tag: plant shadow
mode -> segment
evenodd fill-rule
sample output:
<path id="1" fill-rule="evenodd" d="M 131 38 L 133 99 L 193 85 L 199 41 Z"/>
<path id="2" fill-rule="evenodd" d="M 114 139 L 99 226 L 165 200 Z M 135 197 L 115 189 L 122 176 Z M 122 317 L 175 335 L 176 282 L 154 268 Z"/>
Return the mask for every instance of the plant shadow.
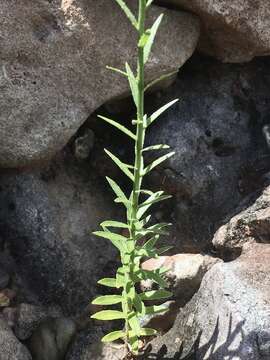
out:
<path id="1" fill-rule="evenodd" d="M 187 352 L 185 348 L 185 343 L 183 340 L 176 353 L 169 352 L 166 344 L 161 345 L 159 349 L 155 353 L 151 344 L 148 345 L 143 355 L 138 357 L 139 360 L 201 360 L 206 359 L 213 360 L 224 359 L 225 355 L 227 360 L 233 360 L 237 356 L 237 360 L 247 360 L 246 355 L 241 354 L 240 348 L 241 349 L 245 335 L 243 330 L 244 320 L 238 323 L 233 330 L 232 321 L 232 317 L 230 314 L 230 317 L 226 339 L 220 344 L 217 346 L 220 332 L 220 322 L 218 317 L 216 322 L 215 327 L 210 339 L 204 345 L 200 345 L 203 331 L 199 332 L 195 340 Z M 242 336 L 237 347 L 232 346 L 237 337 Z M 229 348 L 233 347 L 233 349 Z"/>

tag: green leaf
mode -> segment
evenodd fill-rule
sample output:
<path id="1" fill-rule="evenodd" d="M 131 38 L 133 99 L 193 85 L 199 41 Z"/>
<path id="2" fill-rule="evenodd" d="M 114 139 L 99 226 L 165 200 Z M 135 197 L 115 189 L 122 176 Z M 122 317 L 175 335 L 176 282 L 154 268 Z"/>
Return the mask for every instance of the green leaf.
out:
<path id="1" fill-rule="evenodd" d="M 148 250 L 152 250 L 156 243 L 159 239 L 160 236 L 158 235 L 156 235 L 154 236 L 147 241 L 143 246 L 143 248 Z"/>
<path id="2" fill-rule="evenodd" d="M 102 321 L 111 320 L 125 319 L 124 313 L 116 310 L 105 310 L 98 312 L 92 315 L 91 318 L 98 320 L 104 320 Z"/>
<path id="3" fill-rule="evenodd" d="M 160 285 L 161 288 L 165 288 L 168 286 L 166 281 L 160 276 L 159 270 L 155 270 L 151 271 L 147 270 L 141 270 L 139 274 L 140 277 L 141 275 L 142 280 L 152 280 L 159 285 Z"/>
<path id="4" fill-rule="evenodd" d="M 132 349 L 132 353 L 135 355 L 139 354 L 138 353 L 139 347 L 139 341 L 138 336 L 137 336 L 132 332 L 130 333 L 133 335 L 129 336 L 129 341 Z"/>
<path id="5" fill-rule="evenodd" d="M 136 141 L 136 135 L 132 133 L 132 132 L 122 125 L 115 121 L 106 117 L 99 115 L 98 116 L 99 118 L 105 121 L 113 126 L 122 132 L 127 135 L 131 138 Z"/>
<path id="6" fill-rule="evenodd" d="M 110 240 L 114 246 L 122 252 L 124 252 L 127 239 L 127 238 L 119 234 L 111 233 L 113 232 L 101 231 L 97 231 L 92 233 L 95 235 L 109 240 Z"/>
<path id="7" fill-rule="evenodd" d="M 138 30 L 138 23 L 134 15 L 131 11 L 127 6 L 123 0 L 115 0 L 124 12 L 129 20 L 130 20 L 131 24 Z"/>
<path id="8" fill-rule="evenodd" d="M 173 294 L 171 292 L 161 289 L 163 290 L 156 290 L 150 291 L 140 294 L 139 295 L 142 300 L 158 300 L 168 298 L 172 296 Z"/>
<path id="9" fill-rule="evenodd" d="M 94 305 L 112 305 L 116 304 L 121 303 L 123 299 L 121 295 L 106 295 L 104 296 L 97 297 L 94 301 L 93 299 L 92 304 Z"/>
<path id="10" fill-rule="evenodd" d="M 101 340 L 103 342 L 112 342 L 121 338 L 124 338 L 125 337 L 125 333 L 122 331 L 114 331 L 104 336 Z"/>
<path id="11" fill-rule="evenodd" d="M 124 163 L 109 151 L 106 149 L 104 149 L 106 153 L 114 162 L 123 172 L 126 175 L 133 181 L 134 181 L 134 176 L 128 168 L 130 166 Z"/>
<path id="12" fill-rule="evenodd" d="M 166 246 L 162 247 L 156 250 L 157 254 L 160 255 L 164 253 L 173 248 L 173 246 Z"/>
<path id="13" fill-rule="evenodd" d="M 168 306 L 167 306 L 163 304 L 164 305 L 160 305 L 148 306 L 146 308 L 146 315 L 153 315 L 158 313 L 162 313 L 168 311 Z"/>
<path id="14" fill-rule="evenodd" d="M 106 177 L 106 179 L 119 200 L 120 198 L 125 205 L 130 202 L 129 201 L 124 193 L 119 186 L 115 181 L 108 177 Z"/>
<path id="15" fill-rule="evenodd" d="M 146 63 L 148 61 L 151 51 L 156 35 L 157 32 L 161 22 L 164 15 L 162 13 L 156 20 L 150 30 L 150 35 L 146 44 L 144 48 L 144 63 Z"/>
<path id="16" fill-rule="evenodd" d="M 104 278 L 100 280 L 99 279 L 98 284 L 108 287 L 115 288 L 116 288 L 116 279 L 114 278 Z"/>
<path id="17" fill-rule="evenodd" d="M 152 81 L 148 84 L 145 87 L 144 91 L 148 91 L 147 90 L 155 85 L 160 82 L 169 78 L 178 73 L 178 70 L 175 70 L 175 71 L 165 74 L 156 79 Z"/>
<path id="18" fill-rule="evenodd" d="M 125 276 L 124 272 L 123 267 L 119 267 L 121 268 L 118 268 L 116 275 L 116 287 L 119 288 L 124 287 L 125 283 Z"/>
<path id="19" fill-rule="evenodd" d="M 125 76 L 126 77 L 128 76 L 126 72 L 125 72 L 120 69 L 114 67 L 108 66 L 106 66 L 106 69 L 111 70 L 115 72 L 120 73 L 120 74 Z"/>
<path id="20" fill-rule="evenodd" d="M 151 115 L 151 116 L 147 118 L 146 123 L 146 127 L 147 127 L 153 123 L 157 118 L 169 108 L 176 103 L 180 99 L 176 99 L 163 106 L 158 110 Z"/>
<path id="21" fill-rule="evenodd" d="M 150 6 L 153 2 L 155 0 L 148 0 L 146 4 L 147 9 L 149 6 L 150 8 Z"/>
<path id="22" fill-rule="evenodd" d="M 126 68 L 126 71 L 128 75 L 128 79 L 132 95 L 135 105 L 138 106 L 138 95 L 139 91 L 138 87 L 138 83 L 128 63 L 125 64 Z"/>
<path id="23" fill-rule="evenodd" d="M 146 175 L 148 173 L 163 162 L 165 161 L 171 157 L 176 153 L 174 151 L 160 157 L 144 168 L 143 173 L 143 175 Z"/>
<path id="24" fill-rule="evenodd" d="M 141 331 L 140 336 L 152 336 L 157 334 L 157 331 L 153 329 L 149 328 L 142 328 Z"/>
<path id="25" fill-rule="evenodd" d="M 129 314 L 128 319 L 129 324 L 131 328 L 135 335 L 140 336 L 141 327 L 140 326 L 140 322 L 135 312 L 131 312 L 133 313 Z"/>
<path id="26" fill-rule="evenodd" d="M 129 225 L 122 222 L 121 222 L 110 220 L 106 221 L 105 221 L 100 224 L 101 227 L 104 228 L 108 227 L 121 228 L 127 228 L 128 230 L 129 226 Z"/>
<path id="27" fill-rule="evenodd" d="M 137 212 L 137 218 L 140 219 L 149 208 L 154 204 L 164 200 L 168 199 L 172 197 L 171 195 L 163 195 L 164 192 L 163 191 L 159 191 L 149 196 L 149 197 L 146 201 L 139 205 L 139 208 Z"/>
<path id="28" fill-rule="evenodd" d="M 146 151 L 159 150 L 169 149 L 170 147 L 169 145 L 161 144 L 157 144 L 159 145 L 154 145 L 147 147 L 142 150 L 144 152 Z"/>

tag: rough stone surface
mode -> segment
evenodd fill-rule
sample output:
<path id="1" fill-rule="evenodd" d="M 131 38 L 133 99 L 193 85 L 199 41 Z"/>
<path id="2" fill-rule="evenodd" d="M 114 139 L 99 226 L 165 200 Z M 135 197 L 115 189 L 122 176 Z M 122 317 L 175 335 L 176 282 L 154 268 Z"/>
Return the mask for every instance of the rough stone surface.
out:
<path id="1" fill-rule="evenodd" d="M 47 1 L 43 0 L 19 2 L 15 0 L 2 0 L 0 14 L 2 20 L 1 24 L 0 87 L 0 136 L 2 140 L 0 147 L 0 166 L 5 167 L 20 167 L 49 158 L 62 148 L 92 112 L 108 100 L 127 93 L 128 89 L 126 80 L 106 70 L 105 65 L 110 65 L 122 68 L 125 61 L 134 63 L 136 52 L 136 35 L 115 1 L 101 0 L 61 0 Z M 155 49 L 148 68 L 148 79 L 180 67 L 193 53 L 199 34 L 199 22 L 193 15 L 169 11 L 165 12 L 165 20 L 161 28 Z M 160 9 L 152 8 L 151 21 L 160 13 Z"/>
<path id="2" fill-rule="evenodd" d="M 1 290 L 7 287 L 9 283 L 10 279 L 10 277 L 8 273 L 0 267 L 0 290 Z"/>
<path id="3" fill-rule="evenodd" d="M 172 223 L 171 239 L 165 243 L 175 245 L 173 252 L 207 252 L 214 234 L 227 215 L 232 213 L 245 197 L 264 186 L 265 180 L 263 176 L 269 169 L 269 150 L 263 134 L 263 128 L 269 121 L 270 98 L 269 94 L 270 78 L 268 74 L 269 59 L 263 59 L 244 65 L 235 65 L 221 64 L 213 60 L 195 56 L 192 61 L 183 68 L 176 83 L 167 90 L 148 99 L 148 113 L 173 99 L 180 98 L 179 103 L 165 113 L 149 131 L 148 144 L 168 143 L 175 152 L 174 156 L 150 175 L 149 180 L 150 188 L 163 189 L 173 195 L 173 199 L 160 205 L 156 214 L 159 221 L 168 220 Z"/>
<path id="4" fill-rule="evenodd" d="M 252 205 L 242 211 L 238 214 L 231 218 L 229 222 L 219 228 L 214 237 L 213 243 L 216 248 L 223 253 L 229 252 L 233 254 L 243 250 L 244 247 L 254 242 L 263 243 L 270 243 L 270 187 L 267 187 Z M 241 207 L 245 207 L 243 203 Z"/>
<path id="5" fill-rule="evenodd" d="M 68 349 L 68 347 L 74 336 L 76 332 L 76 325 L 73 320 L 66 318 L 51 319 L 44 320 L 34 332 L 29 341 L 29 347 L 34 359 L 41 360 L 61 360 L 65 359 L 65 355 Z"/>
<path id="6" fill-rule="evenodd" d="M 117 266 L 117 252 L 110 242 L 94 236 L 90 233 L 99 228 L 99 223 L 107 219 L 121 219 L 120 207 L 114 208 L 111 194 L 105 180 L 99 181 L 91 172 L 88 162 L 78 162 L 68 151 L 55 161 L 48 170 L 41 172 L 4 175 L 1 179 L 1 189 L 0 232 L 4 235 L 11 254 L 15 257 L 17 269 L 24 280 L 39 297 L 40 301 L 44 304 L 50 303 L 60 305 L 68 314 L 78 312 L 85 308 L 91 298 L 96 295 L 98 290 L 96 283 L 100 278 L 110 274 Z"/>
<path id="7" fill-rule="evenodd" d="M 174 297 L 180 306 L 185 305 L 197 291 L 206 272 L 215 264 L 222 260 L 207 255 L 197 254 L 178 254 L 173 256 L 162 256 L 158 259 L 149 259 L 142 264 L 142 267 L 147 270 L 154 270 L 164 266 L 168 271 L 166 277 L 170 285 L 170 289 L 173 293 Z M 141 284 L 142 288 L 151 287 L 155 284 L 147 284 L 147 281 L 143 281 Z"/>
<path id="8" fill-rule="evenodd" d="M 41 322 L 48 317 L 54 316 L 55 317 L 59 316 L 59 310 L 55 309 L 46 309 L 39 306 L 28 304 L 23 303 L 18 306 L 16 313 L 15 323 L 14 330 L 15 335 L 21 340 L 25 340 L 29 338 Z"/>
<path id="9" fill-rule="evenodd" d="M 201 50 L 226 62 L 244 62 L 249 61 L 256 56 L 270 55 L 270 32 L 269 28 L 270 22 L 270 7 L 269 2 L 262 0 L 162 0 L 157 2 L 165 4 L 173 4 L 182 9 L 188 10 L 197 15 L 202 20 L 202 37 L 200 43 Z"/>
<path id="10" fill-rule="evenodd" d="M 31 360 L 32 358 L 29 352 L 24 345 L 21 344 L 16 338 L 4 320 L 0 316 L 0 360 Z"/>
<path id="11" fill-rule="evenodd" d="M 270 348 L 270 280 L 269 276 L 270 266 L 269 260 L 270 250 L 270 244 L 255 244 L 252 249 L 233 262 L 216 264 L 204 277 L 199 291 L 179 314 L 172 329 L 164 336 L 153 340 L 151 353 L 160 354 L 155 358 L 160 359 L 170 358 L 179 359 L 181 354 L 185 359 L 206 360 L 222 360 L 226 359 L 241 360 L 265 360 L 269 358 Z M 151 359 L 149 354 L 144 359 Z"/>

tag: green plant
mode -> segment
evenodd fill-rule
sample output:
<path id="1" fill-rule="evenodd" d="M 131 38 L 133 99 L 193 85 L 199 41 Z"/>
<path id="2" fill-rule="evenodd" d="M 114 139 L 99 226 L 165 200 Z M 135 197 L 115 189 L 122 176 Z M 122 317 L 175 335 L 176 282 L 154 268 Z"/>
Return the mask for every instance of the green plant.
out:
<path id="1" fill-rule="evenodd" d="M 116 0 L 138 33 L 138 57 L 137 74 L 135 75 L 130 66 L 126 63 L 124 71 L 109 67 L 113 70 L 126 77 L 128 81 L 137 111 L 137 119 L 132 122 L 136 129 L 136 134 L 119 123 L 103 116 L 99 117 L 130 137 L 135 145 L 135 157 L 133 165 L 126 164 L 106 149 L 104 150 L 108 155 L 130 180 L 133 186 L 132 193 L 128 197 L 115 181 L 107 177 L 108 182 L 116 196 L 115 202 L 122 204 L 126 209 L 126 223 L 115 221 L 105 221 L 101 224 L 102 230 L 93 233 L 98 236 L 110 240 L 120 253 L 122 265 L 116 272 L 115 278 L 105 278 L 97 282 L 102 285 L 123 290 L 121 294 L 100 296 L 92 302 L 97 305 L 121 305 L 121 310 L 104 310 L 92 315 L 92 318 L 100 320 L 111 320 L 122 319 L 126 322 L 124 330 L 114 331 L 103 337 L 102 341 L 109 342 L 122 338 L 129 349 L 135 355 L 138 351 L 140 337 L 151 336 L 157 332 L 153 329 L 140 327 L 140 319 L 146 315 L 164 312 L 164 305 L 152 306 L 147 305 L 147 301 L 164 299 L 170 297 L 171 293 L 165 290 L 166 286 L 164 275 L 166 269 L 162 268 L 154 271 L 143 270 L 140 265 L 143 258 L 150 258 L 157 257 L 169 248 L 156 248 L 156 243 L 161 235 L 167 234 L 166 229 L 171 224 L 159 223 L 149 226 L 151 215 L 146 214 L 152 205 L 169 198 L 163 191 L 153 192 L 142 188 L 142 182 L 144 177 L 157 166 L 172 156 L 174 151 L 162 156 L 145 167 L 143 154 L 147 151 L 169 149 L 168 145 L 159 144 L 144 148 L 146 130 L 164 111 L 174 104 L 177 100 L 172 101 L 155 112 L 150 117 L 144 114 L 144 93 L 151 85 L 156 83 L 159 79 L 145 86 L 145 65 L 149 58 L 156 34 L 162 20 L 163 15 L 159 16 L 150 29 L 145 29 L 146 13 L 154 0 L 139 0 L 138 19 L 132 13 L 123 0 Z M 150 279 L 159 285 L 159 290 L 143 292 L 138 292 L 137 285 L 141 280 Z M 129 233 L 127 237 L 111 231 L 112 228 L 125 230 Z"/>

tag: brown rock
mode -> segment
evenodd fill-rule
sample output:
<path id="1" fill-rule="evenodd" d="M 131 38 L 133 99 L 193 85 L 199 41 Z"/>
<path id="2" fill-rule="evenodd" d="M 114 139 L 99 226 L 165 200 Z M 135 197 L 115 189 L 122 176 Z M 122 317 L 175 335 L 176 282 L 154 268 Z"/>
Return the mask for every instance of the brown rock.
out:
<path id="1" fill-rule="evenodd" d="M 225 62 L 244 62 L 249 61 L 256 56 L 260 56 L 269 55 L 270 51 L 270 5 L 268 1 L 260 0 L 167 0 L 163 0 L 159 3 L 168 4 L 174 4 L 181 9 L 188 10 L 199 16 L 202 22 L 202 35 L 200 43 L 201 50 L 220 59 Z"/>
<path id="2" fill-rule="evenodd" d="M 2 0 L 1 4 L 0 73 L 0 135 L 1 139 L 0 152 L 0 166 L 5 167 L 20 167 L 50 158 L 64 146 L 93 111 L 106 102 L 114 98 L 128 93 L 127 81 L 105 69 L 106 64 L 122 68 L 125 60 L 134 65 L 136 52 L 136 34 L 115 1 L 101 0 L 30 1 Z M 193 54 L 199 35 L 199 22 L 193 15 L 169 11 L 165 11 L 165 18 L 158 37 L 155 49 L 147 71 L 148 79 L 152 79 L 162 74 L 179 68 Z M 153 7 L 150 18 L 154 20 L 162 10 Z"/>

